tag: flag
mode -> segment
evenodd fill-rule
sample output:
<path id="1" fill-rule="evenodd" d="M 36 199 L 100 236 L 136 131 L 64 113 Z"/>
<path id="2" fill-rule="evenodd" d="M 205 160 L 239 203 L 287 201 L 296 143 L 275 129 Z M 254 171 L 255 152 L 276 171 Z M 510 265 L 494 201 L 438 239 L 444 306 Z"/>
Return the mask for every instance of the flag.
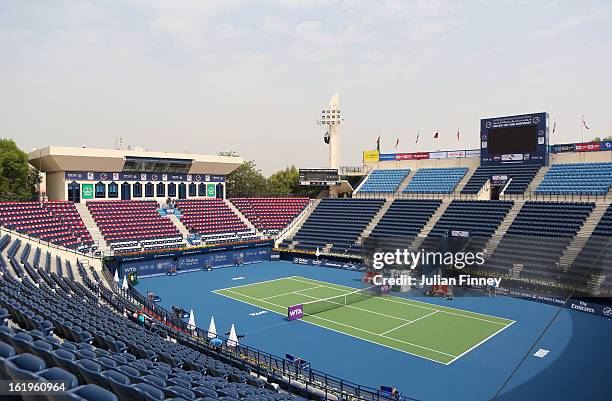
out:
<path id="1" fill-rule="evenodd" d="M 380 153 L 380 141 L 381 139 L 379 134 L 377 141 L 376 142 L 376 148 Z"/>
<path id="2" fill-rule="evenodd" d="M 457 133 L 457 140 L 459 143 L 460 139 L 460 132 L 458 128 Z"/>
<path id="3" fill-rule="evenodd" d="M 400 141 L 399 136 L 396 141 L 394 149 L 398 150 L 397 149 L 399 145 Z"/>
<path id="4" fill-rule="evenodd" d="M 418 131 L 417 134 L 415 143 L 418 143 L 420 135 L 420 134 Z"/>
<path id="5" fill-rule="evenodd" d="M 585 129 L 586 128 L 587 130 L 590 129 L 589 126 L 588 127 L 584 119 L 584 116 L 582 116 L 582 123 Z"/>
<path id="6" fill-rule="evenodd" d="M 439 137 L 439 133 L 440 132 L 436 131 L 433 137 L 434 139 L 438 139 Z"/>
<path id="7" fill-rule="evenodd" d="M 553 122 L 553 126 L 552 133 L 555 133 L 556 129 L 556 117 Z"/>

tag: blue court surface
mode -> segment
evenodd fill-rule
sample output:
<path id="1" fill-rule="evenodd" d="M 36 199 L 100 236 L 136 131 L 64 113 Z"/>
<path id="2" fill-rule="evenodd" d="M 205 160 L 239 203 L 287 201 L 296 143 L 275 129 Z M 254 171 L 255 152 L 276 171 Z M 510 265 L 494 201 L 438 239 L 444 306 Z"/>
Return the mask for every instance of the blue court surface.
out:
<path id="1" fill-rule="evenodd" d="M 439 298 L 418 297 L 420 301 L 515 320 L 513 324 L 449 365 L 434 362 L 301 321 L 288 321 L 284 316 L 211 292 L 216 290 L 291 276 L 300 276 L 356 288 L 360 287 L 361 273 L 334 269 L 299 265 L 287 262 L 266 262 L 247 266 L 141 279 L 138 289 L 141 293 L 152 291 L 161 297 L 163 306 L 169 309 L 173 305 L 194 310 L 197 326 L 206 329 L 213 314 L 219 334 L 227 331 L 234 323 L 238 333 L 246 335 L 242 343 L 279 356 L 289 353 L 310 362 L 313 368 L 352 382 L 377 388 L 380 384 L 397 387 L 405 395 L 421 400 L 433 401 L 450 399 L 471 401 L 492 399 L 560 309 L 550 305 L 508 297 L 463 296 L 450 301 Z M 609 400 L 609 378 L 612 365 L 612 324 L 610 320 L 580 312 L 563 309 L 498 396 L 498 400 Z M 444 334 L 452 337 L 452 331 Z"/>

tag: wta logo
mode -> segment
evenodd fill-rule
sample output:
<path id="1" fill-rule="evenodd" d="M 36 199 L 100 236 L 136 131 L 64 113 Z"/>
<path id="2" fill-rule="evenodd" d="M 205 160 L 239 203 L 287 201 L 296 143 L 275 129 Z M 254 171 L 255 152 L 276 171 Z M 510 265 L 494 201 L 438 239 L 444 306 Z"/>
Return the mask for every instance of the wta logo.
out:
<path id="1" fill-rule="evenodd" d="M 291 306 L 288 309 L 288 320 L 294 320 L 301 319 L 303 316 L 303 307 L 302 303 L 297 305 Z"/>

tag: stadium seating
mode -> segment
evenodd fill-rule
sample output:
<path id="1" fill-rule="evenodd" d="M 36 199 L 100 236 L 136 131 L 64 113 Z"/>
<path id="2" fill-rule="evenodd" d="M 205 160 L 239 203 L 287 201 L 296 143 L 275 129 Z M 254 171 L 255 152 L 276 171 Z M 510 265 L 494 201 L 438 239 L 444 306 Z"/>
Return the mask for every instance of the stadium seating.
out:
<path id="1" fill-rule="evenodd" d="M 612 163 L 588 163 L 558 164 L 552 165 L 545 175 L 542 182 L 535 191 L 536 194 L 565 195 L 606 195 L 612 184 Z"/>
<path id="2" fill-rule="evenodd" d="M 115 201 L 88 201 L 86 205 L 105 240 L 115 252 L 121 252 L 138 251 L 144 249 L 157 249 L 181 246 L 183 241 L 182 235 L 175 225 L 167 217 L 163 217 L 158 213 L 159 204 L 155 201 L 119 200 Z"/>
<path id="3" fill-rule="evenodd" d="M 255 227 L 263 231 L 280 230 L 284 228 L 305 208 L 309 201 L 309 198 L 299 197 L 253 197 L 249 198 L 232 198 L 230 200 L 249 220 Z"/>
<path id="4" fill-rule="evenodd" d="M 396 191 L 401 183 L 406 177 L 410 173 L 410 169 L 381 169 L 379 170 L 373 170 L 369 175 L 359 190 L 360 193 L 392 193 Z"/>
<path id="5" fill-rule="evenodd" d="M 540 166 L 528 166 L 509 165 L 507 166 L 481 166 L 477 168 L 461 192 L 463 194 L 477 194 L 486 182 L 494 175 L 507 175 L 512 180 L 506 189 L 505 194 L 511 195 L 516 194 L 523 194 L 540 169 Z"/>
<path id="6" fill-rule="evenodd" d="M 419 169 L 403 191 L 405 193 L 418 193 L 441 194 L 447 194 L 452 193 L 468 171 L 467 167 L 462 167 L 460 168 L 425 168 Z"/>
<path id="7" fill-rule="evenodd" d="M 597 281 L 602 279 L 600 291 L 608 295 L 612 294 L 612 204 L 607 209 L 578 255 L 567 272 L 567 279 L 572 285 L 581 284 L 585 287 L 588 286 L 590 281 Z"/>
<path id="8" fill-rule="evenodd" d="M 560 270 L 558 263 L 561 256 L 584 223 L 594 208 L 595 203 L 549 202 L 527 201 L 523 206 L 504 236 L 489 261 L 487 267 L 499 271 L 503 274 L 510 274 L 513 268 L 520 269 L 520 277 L 528 280 L 557 282 Z"/>
<path id="9" fill-rule="evenodd" d="M 0 202 L 0 225 L 13 230 L 68 248 L 78 248 L 82 250 L 93 243 L 90 235 L 73 203 L 62 201 L 56 201 L 47 203 L 27 202 Z"/>
<path id="10" fill-rule="evenodd" d="M 405 242 L 417 236 L 431 217 L 441 204 L 441 200 L 422 200 L 396 199 L 385 213 L 368 237 L 368 241 L 375 241 L 382 244 L 395 244 L 398 242 Z"/>
<path id="11" fill-rule="evenodd" d="M 381 208 L 385 201 L 378 199 L 323 199 L 297 232 L 293 239 L 298 242 L 297 249 L 309 250 L 322 249 L 328 244 L 333 244 L 332 252 L 358 254 L 361 248 L 354 243 L 374 216 Z"/>
<path id="12" fill-rule="evenodd" d="M 0 253 L 0 379 L 45 381 L 50 380 L 64 380 L 67 387 L 61 400 L 89 400 L 93 401 L 186 399 L 191 400 L 264 400 L 275 401 L 302 400 L 302 398 L 278 389 L 261 376 L 251 373 L 246 364 L 239 364 L 211 346 L 193 341 L 183 330 L 185 323 L 169 315 L 165 318 L 166 324 L 147 319 L 143 325 L 131 315 L 142 307 L 103 286 L 100 276 L 94 273 L 96 282 L 89 280 L 83 266 L 79 264 L 79 278 L 84 284 L 52 272 L 39 271 L 36 280 L 24 275 L 20 280 L 13 277 Z M 13 245 L 4 236 L 0 241 L 0 248 Z M 26 260 L 24 265 L 28 270 L 35 271 Z"/>
<path id="13" fill-rule="evenodd" d="M 201 199 L 181 200 L 177 201 L 177 207 L 181 212 L 180 220 L 191 233 L 198 234 L 204 236 L 218 234 L 230 234 L 235 235 L 239 233 L 250 233 L 251 231 L 235 213 L 230 208 L 222 199 L 211 198 L 209 199 Z"/>

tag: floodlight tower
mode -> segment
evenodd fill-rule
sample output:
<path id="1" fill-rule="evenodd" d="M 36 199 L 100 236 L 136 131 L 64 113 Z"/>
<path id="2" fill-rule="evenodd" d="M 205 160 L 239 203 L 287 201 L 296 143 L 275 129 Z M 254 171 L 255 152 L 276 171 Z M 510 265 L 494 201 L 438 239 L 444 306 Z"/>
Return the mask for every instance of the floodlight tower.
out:
<path id="1" fill-rule="evenodd" d="M 326 127 L 326 132 L 324 135 L 324 142 L 329 145 L 329 163 L 328 167 L 331 169 L 339 169 L 339 140 L 340 126 L 344 121 L 341 115 L 341 111 L 339 105 L 339 96 L 337 92 L 332 97 L 327 108 L 322 110 L 320 120 L 317 121 L 318 125 Z"/>

